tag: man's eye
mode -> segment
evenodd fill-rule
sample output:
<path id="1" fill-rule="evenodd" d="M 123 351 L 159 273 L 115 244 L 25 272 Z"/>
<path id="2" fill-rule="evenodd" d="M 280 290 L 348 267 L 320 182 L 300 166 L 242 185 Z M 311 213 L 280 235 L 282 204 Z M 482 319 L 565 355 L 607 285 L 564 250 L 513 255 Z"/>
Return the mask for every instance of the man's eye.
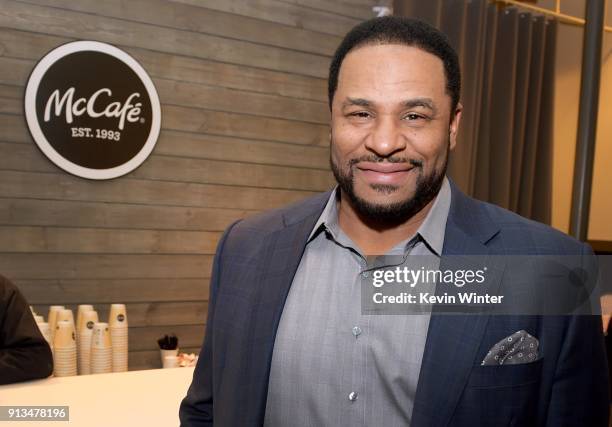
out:
<path id="1" fill-rule="evenodd" d="M 410 113 L 406 115 L 405 118 L 411 121 L 422 119 L 426 118 L 421 115 L 416 113 Z"/>
<path id="2" fill-rule="evenodd" d="M 366 118 L 370 117 L 370 114 L 368 112 L 362 111 L 357 111 L 359 112 L 354 112 L 349 114 L 350 116 L 355 117 L 362 118 Z"/>

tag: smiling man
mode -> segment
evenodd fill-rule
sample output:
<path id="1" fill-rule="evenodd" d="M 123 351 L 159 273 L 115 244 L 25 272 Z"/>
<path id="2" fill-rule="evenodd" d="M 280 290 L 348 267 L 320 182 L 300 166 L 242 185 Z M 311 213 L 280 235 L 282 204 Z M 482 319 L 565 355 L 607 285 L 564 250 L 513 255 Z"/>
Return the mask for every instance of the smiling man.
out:
<path id="1" fill-rule="evenodd" d="M 182 426 L 427 426 L 559 426 L 606 426 L 608 414 L 607 371 L 599 317 L 593 316 L 508 316 L 419 314 L 415 315 L 363 315 L 361 301 L 362 278 L 368 277 L 372 259 L 379 255 L 428 256 L 435 260 L 434 269 L 448 255 L 567 254 L 590 254 L 590 248 L 546 226 L 532 222 L 499 208 L 466 197 L 445 177 L 448 159 L 455 145 L 462 112 L 459 101 L 460 74 L 457 56 L 442 33 L 420 21 L 388 16 L 363 22 L 346 35 L 331 62 L 329 82 L 331 168 L 339 186 L 303 202 L 232 224 L 221 239 L 214 261 L 206 336 L 190 389 L 180 408 Z M 518 342 L 532 349 L 524 362 L 507 350 L 499 357 L 505 340 Z"/>
<path id="2" fill-rule="evenodd" d="M 338 207 L 338 219 L 340 227 L 368 255 L 385 253 L 400 241 L 412 236 L 425 219 L 444 181 L 449 152 L 454 148 L 461 112 L 459 97 L 459 71 L 456 57 L 448 45 L 438 49 L 437 55 L 414 45 L 379 43 L 371 40 L 361 45 L 352 46 L 350 33 L 332 65 L 329 85 L 332 116 L 331 147 L 331 166 L 340 188 L 341 202 Z M 368 37 L 357 28 L 352 37 Z M 447 63 L 447 71 L 441 56 Z"/>

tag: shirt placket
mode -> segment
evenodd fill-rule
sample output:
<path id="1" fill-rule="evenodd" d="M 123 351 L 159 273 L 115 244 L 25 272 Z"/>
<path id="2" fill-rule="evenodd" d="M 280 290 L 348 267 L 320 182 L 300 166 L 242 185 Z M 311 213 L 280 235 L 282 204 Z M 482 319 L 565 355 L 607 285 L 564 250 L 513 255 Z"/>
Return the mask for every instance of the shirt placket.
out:
<path id="1" fill-rule="evenodd" d="M 350 334 L 352 343 L 351 350 L 351 367 L 350 382 L 346 383 L 345 399 L 350 421 L 347 425 L 356 426 L 366 426 L 365 402 L 367 398 L 365 393 L 366 389 L 365 383 L 367 376 L 366 368 L 367 366 L 367 323 L 364 322 L 364 318 L 361 314 L 361 306 L 360 302 L 361 292 L 361 278 L 363 274 L 370 274 L 367 270 L 367 261 L 359 254 L 351 251 L 353 260 L 355 264 L 355 271 L 350 298 L 351 298 L 349 322 L 346 327 L 346 333 Z"/>

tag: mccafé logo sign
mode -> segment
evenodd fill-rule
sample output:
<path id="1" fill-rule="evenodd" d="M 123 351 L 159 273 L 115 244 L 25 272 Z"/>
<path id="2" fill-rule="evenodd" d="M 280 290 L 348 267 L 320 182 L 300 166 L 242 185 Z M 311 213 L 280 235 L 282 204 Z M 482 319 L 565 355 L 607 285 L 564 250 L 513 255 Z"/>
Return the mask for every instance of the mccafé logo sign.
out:
<path id="1" fill-rule="evenodd" d="M 34 140 L 46 156 L 59 167 L 72 174 L 89 179 L 110 179 L 127 174 L 142 164 L 153 150 L 159 135 L 161 120 L 161 111 L 158 95 L 151 80 L 143 68 L 128 54 L 108 44 L 90 41 L 77 41 L 60 46 L 43 57 L 33 70 L 27 84 L 25 98 L 25 113 L 28 126 Z"/>

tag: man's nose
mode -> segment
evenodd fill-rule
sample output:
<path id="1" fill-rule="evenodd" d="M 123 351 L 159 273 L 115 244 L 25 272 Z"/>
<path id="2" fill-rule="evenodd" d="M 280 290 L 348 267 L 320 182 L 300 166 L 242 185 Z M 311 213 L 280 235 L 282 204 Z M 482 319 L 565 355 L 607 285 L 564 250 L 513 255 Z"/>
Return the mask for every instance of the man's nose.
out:
<path id="1" fill-rule="evenodd" d="M 405 136 L 401 133 L 400 125 L 394 117 L 386 116 L 381 116 L 376 119 L 375 124 L 367 138 L 365 144 L 367 149 L 372 152 L 381 157 L 388 157 L 406 148 L 406 143 Z"/>

